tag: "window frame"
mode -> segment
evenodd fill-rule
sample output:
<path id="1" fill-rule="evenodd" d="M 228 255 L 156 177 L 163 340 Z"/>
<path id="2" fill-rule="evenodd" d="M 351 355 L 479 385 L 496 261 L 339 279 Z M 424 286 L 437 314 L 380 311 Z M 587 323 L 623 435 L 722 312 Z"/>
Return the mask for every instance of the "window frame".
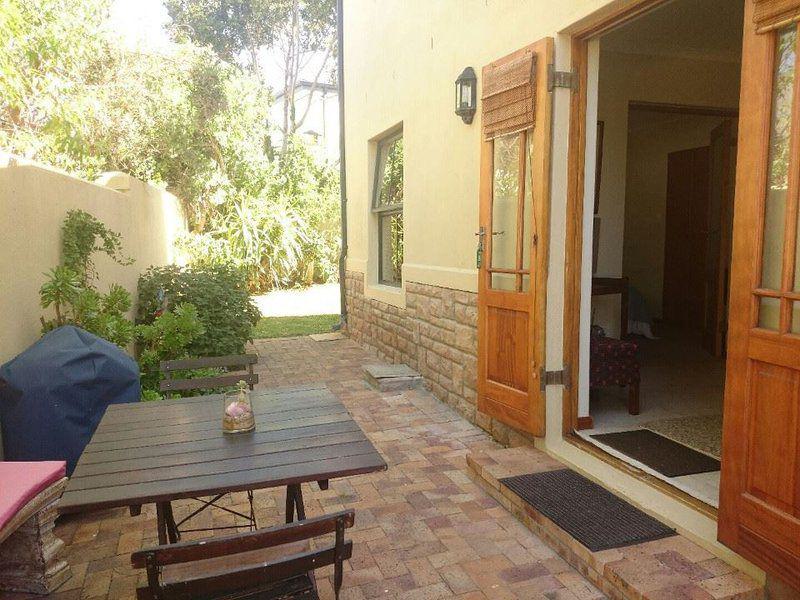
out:
<path id="1" fill-rule="evenodd" d="M 377 140 L 376 145 L 375 161 L 373 178 L 372 195 L 370 206 L 371 213 L 375 216 L 375 225 L 377 229 L 377 280 L 379 284 L 398 288 L 403 286 L 402 270 L 399 281 L 384 278 L 384 240 L 382 220 L 398 214 L 403 218 L 404 210 L 404 202 L 385 205 L 380 205 L 379 200 L 383 175 L 381 171 L 382 157 L 383 151 L 388 153 L 388 149 L 395 141 L 403 139 L 403 130 L 399 129 Z M 403 194 L 405 191 L 405 186 L 403 186 Z"/>

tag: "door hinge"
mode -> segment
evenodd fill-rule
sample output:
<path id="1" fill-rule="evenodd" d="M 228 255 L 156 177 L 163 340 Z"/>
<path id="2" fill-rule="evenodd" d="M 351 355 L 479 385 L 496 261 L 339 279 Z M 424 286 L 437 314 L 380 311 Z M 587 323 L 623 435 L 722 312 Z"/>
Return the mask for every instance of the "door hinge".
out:
<path id="1" fill-rule="evenodd" d="M 552 91 L 556 87 L 566 88 L 571 89 L 574 93 L 578 88 L 578 76 L 576 71 L 556 71 L 554 64 L 548 64 L 548 75 L 547 79 L 548 83 L 548 91 Z"/>
<path id="2" fill-rule="evenodd" d="M 570 368 L 569 364 L 565 364 L 562 370 L 552 371 L 547 371 L 543 366 L 540 370 L 540 390 L 545 391 L 547 385 L 562 385 L 566 389 L 570 389 Z"/>

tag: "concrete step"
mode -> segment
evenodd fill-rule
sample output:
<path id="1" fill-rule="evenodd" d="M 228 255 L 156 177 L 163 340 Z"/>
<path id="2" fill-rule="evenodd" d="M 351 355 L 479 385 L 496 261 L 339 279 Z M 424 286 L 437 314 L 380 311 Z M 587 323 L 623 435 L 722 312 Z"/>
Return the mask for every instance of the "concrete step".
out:
<path id="1" fill-rule="evenodd" d="M 363 370 L 365 379 L 371 387 L 382 392 L 391 392 L 400 391 L 422 387 L 423 383 L 423 378 L 414 370 L 404 364 L 375 364 L 363 366 Z"/>
<path id="2" fill-rule="evenodd" d="M 466 457 L 470 476 L 489 493 L 564 559 L 612 599 L 639 600 L 703 599 L 708 600 L 763 600 L 765 590 L 762 585 L 685 537 L 680 535 L 621 548 L 592 552 L 549 519 L 536 510 L 499 481 L 505 477 L 565 468 L 563 464 L 541 451 L 526 447 L 519 447 L 471 453 Z"/>

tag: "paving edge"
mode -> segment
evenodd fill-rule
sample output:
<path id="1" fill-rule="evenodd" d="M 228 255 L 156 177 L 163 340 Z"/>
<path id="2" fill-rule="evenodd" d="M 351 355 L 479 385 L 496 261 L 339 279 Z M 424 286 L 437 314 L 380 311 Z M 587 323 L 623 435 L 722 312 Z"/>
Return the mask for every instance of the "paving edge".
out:
<path id="1" fill-rule="evenodd" d="M 633 583 L 610 568 L 608 560 L 602 560 L 604 556 L 612 557 L 615 550 L 594 553 L 581 544 L 552 521 L 537 511 L 508 488 L 502 485 L 471 452 L 466 458 L 468 474 L 474 481 L 583 576 L 610 598 L 622 600 L 646 600 L 651 596 L 636 587 Z M 765 600 L 764 588 L 753 582 L 753 588 L 744 592 L 718 596 L 714 596 L 714 600 Z M 751 581 L 749 577 L 741 575 Z"/>

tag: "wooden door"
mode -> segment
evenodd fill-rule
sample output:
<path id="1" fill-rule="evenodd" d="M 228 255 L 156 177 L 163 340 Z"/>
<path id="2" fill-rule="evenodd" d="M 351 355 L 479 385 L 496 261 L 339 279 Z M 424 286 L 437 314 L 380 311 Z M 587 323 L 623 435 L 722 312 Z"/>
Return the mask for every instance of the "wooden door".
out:
<path id="1" fill-rule="evenodd" d="M 727 333 L 728 299 L 727 291 L 730 273 L 730 261 L 736 155 L 736 122 L 727 119 L 712 131 L 710 137 L 710 164 L 708 218 L 708 233 L 706 245 L 705 294 L 703 337 L 703 347 L 714 356 L 722 356 L 725 350 L 725 341 Z"/>
<path id="2" fill-rule="evenodd" d="M 702 327 L 704 307 L 704 282 L 706 263 L 706 244 L 708 221 L 709 147 L 703 147 L 670 153 L 667 158 L 668 162 L 665 229 L 665 250 L 663 278 L 663 318 L 665 322 L 699 331 Z"/>
<path id="3" fill-rule="evenodd" d="M 545 421 L 544 393 L 540 385 L 540 371 L 544 365 L 545 301 L 547 270 L 551 98 L 547 88 L 547 65 L 552 62 L 552 38 L 546 38 L 489 65 L 483 69 L 483 134 L 481 157 L 480 210 L 480 237 L 484 250 L 479 272 L 478 309 L 478 410 L 515 428 L 539 436 L 544 435 Z M 523 95 L 529 99 L 529 111 L 523 128 L 514 125 Z M 519 80 L 518 73 L 529 74 L 530 82 L 512 89 L 505 82 Z"/>
<path id="4" fill-rule="evenodd" d="M 732 256 L 726 387 L 725 392 L 721 486 L 718 537 L 726 546 L 800 589 L 800 375 L 800 263 L 798 259 L 798 175 L 800 171 L 800 78 L 796 73 L 798 33 L 795 18 L 800 12 L 800 1 L 790 10 L 789 1 L 746 0 Z M 765 20 L 771 10 L 776 11 L 773 20 Z"/>

